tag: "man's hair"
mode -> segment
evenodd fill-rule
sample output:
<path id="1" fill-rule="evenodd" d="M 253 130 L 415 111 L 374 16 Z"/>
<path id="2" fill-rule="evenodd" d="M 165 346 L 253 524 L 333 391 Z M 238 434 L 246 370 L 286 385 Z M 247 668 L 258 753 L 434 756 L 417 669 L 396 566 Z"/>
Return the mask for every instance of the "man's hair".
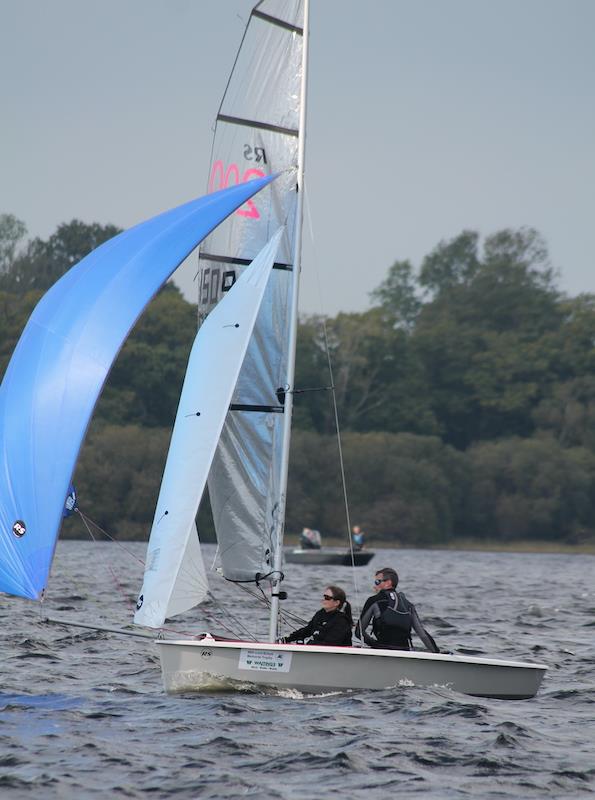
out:
<path id="1" fill-rule="evenodd" d="M 397 572 L 393 568 L 387 567 L 389 568 L 383 568 L 376 571 L 375 575 L 382 575 L 384 580 L 390 580 L 392 583 L 392 588 L 396 588 L 398 586 L 399 578 Z"/>

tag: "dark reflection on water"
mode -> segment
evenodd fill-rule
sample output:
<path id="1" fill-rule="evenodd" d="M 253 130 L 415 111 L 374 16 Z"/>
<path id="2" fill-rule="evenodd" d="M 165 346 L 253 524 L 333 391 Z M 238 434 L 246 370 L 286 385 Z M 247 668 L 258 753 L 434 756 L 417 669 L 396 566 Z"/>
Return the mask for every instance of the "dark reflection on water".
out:
<path id="1" fill-rule="evenodd" d="M 320 698 L 297 694 L 225 693 L 207 696 L 169 697 L 162 692 L 158 658 L 150 640 L 45 624 L 44 615 L 128 628 L 141 578 L 141 564 L 117 545 L 68 542 L 59 545 L 45 608 L 23 600 L 1 597 L 0 796 L 14 798 L 146 797 L 215 798 L 227 797 L 316 798 L 333 791 L 345 798 L 362 798 L 374 791 L 405 797 L 454 798 L 580 797 L 595 793 L 595 672 L 593 556 L 491 554 L 417 551 L 382 551 L 368 567 L 356 570 L 360 600 L 365 598 L 374 569 L 386 565 L 397 566 L 403 586 L 442 647 L 457 652 L 539 661 L 551 666 L 539 695 L 534 701 L 508 702 L 468 698 L 443 688 L 335 694 Z M 223 609 L 228 627 L 239 631 L 241 625 L 262 639 L 268 613 L 244 593 L 214 577 L 215 600 L 172 624 L 178 631 L 222 630 L 217 624 Z M 322 588 L 329 582 L 341 584 L 356 601 L 351 569 L 294 566 L 285 583 L 291 599 L 284 606 L 307 618 L 317 609 Z M 126 545 L 142 559 L 145 545 Z M 206 561 L 210 565 L 215 549 L 206 547 Z"/>

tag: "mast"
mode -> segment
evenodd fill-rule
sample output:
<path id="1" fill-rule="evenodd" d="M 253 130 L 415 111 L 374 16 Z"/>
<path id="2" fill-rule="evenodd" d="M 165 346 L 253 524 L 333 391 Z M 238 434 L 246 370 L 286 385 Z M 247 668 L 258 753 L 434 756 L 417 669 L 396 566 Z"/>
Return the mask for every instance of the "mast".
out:
<path id="1" fill-rule="evenodd" d="M 296 207 L 292 283 L 292 300 L 289 327 L 289 339 L 284 410 L 283 419 L 282 452 L 280 468 L 279 496 L 278 507 L 275 522 L 275 551 L 273 568 L 274 574 L 271 590 L 271 601 L 269 635 L 269 641 L 275 642 L 277 638 L 279 607 L 279 595 L 283 562 L 283 546 L 289 458 L 293 404 L 293 396 L 298 325 L 299 285 L 301 266 L 304 182 L 306 113 L 308 65 L 309 29 L 309 0 L 304 0 L 303 46 L 302 57 L 301 95 L 299 129 L 298 164 L 296 190 L 298 194 Z"/>

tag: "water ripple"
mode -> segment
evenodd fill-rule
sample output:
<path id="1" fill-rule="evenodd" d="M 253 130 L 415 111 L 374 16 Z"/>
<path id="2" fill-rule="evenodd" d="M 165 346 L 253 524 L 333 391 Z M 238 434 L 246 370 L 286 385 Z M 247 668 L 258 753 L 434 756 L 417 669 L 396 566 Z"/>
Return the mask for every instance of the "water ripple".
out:
<path id="1" fill-rule="evenodd" d="M 167 697 L 162 690 L 158 658 L 153 642 L 44 623 L 35 604 L 4 598 L 0 601 L 1 674 L 0 723 L 3 745 L 0 761 L 0 794 L 12 800 L 103 798 L 218 798 L 229 796 L 302 800 L 333 793 L 345 800 L 368 800 L 371 794 L 431 800 L 503 799 L 593 796 L 595 783 L 591 741 L 595 741 L 595 643 L 591 635 L 595 605 L 593 557 L 404 551 L 383 551 L 382 561 L 397 566 L 404 586 L 442 649 L 461 653 L 543 661 L 551 668 L 536 699 L 518 703 L 467 698 L 444 688 L 332 693 L 322 698 L 290 691 L 266 692 L 246 683 L 243 692 Z M 45 611 L 50 617 L 59 606 L 86 623 L 118 627 L 130 624 L 129 600 L 114 592 L 111 572 L 121 553 L 117 546 L 64 541 L 59 546 Z M 203 630 L 215 624 L 222 604 L 253 630 L 266 630 L 266 612 L 237 597 L 233 587 L 213 581 L 218 602 L 188 613 L 178 623 L 179 630 Z M 286 576 L 292 610 L 307 618 L 314 612 L 329 570 L 298 567 Z M 132 599 L 141 581 L 137 563 L 125 561 L 118 580 Z M 338 567 L 332 581 L 350 590 L 351 572 Z M 557 595 L 554 605 L 546 575 L 557 575 Z M 360 587 L 369 583 L 373 569 L 357 571 Z M 449 574 L 449 593 L 444 593 L 444 572 Z M 132 543 L 140 555 L 145 547 Z"/>

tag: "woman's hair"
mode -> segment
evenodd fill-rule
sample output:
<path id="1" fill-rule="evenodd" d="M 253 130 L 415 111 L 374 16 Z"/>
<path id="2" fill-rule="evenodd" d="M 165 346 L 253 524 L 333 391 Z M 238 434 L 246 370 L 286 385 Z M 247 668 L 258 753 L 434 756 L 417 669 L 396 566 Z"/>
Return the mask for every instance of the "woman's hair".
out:
<path id="1" fill-rule="evenodd" d="M 346 616 L 350 626 L 353 626 L 353 620 L 351 606 L 348 600 L 347 602 L 345 591 L 340 587 L 334 585 L 330 585 L 326 587 L 331 593 L 334 600 L 340 601 L 341 604 L 338 609 L 341 612 Z"/>

